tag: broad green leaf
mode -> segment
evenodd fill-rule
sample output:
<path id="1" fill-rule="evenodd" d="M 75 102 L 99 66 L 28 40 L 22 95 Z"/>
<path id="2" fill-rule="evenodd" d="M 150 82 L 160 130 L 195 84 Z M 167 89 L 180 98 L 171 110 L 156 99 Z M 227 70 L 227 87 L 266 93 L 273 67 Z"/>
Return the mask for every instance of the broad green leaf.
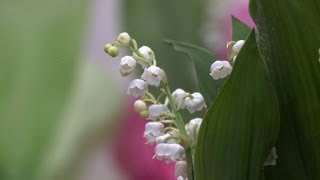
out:
<path id="1" fill-rule="evenodd" d="M 233 16 L 232 17 L 232 40 L 235 41 L 241 40 L 245 40 L 251 31 L 251 28 L 243 22 Z"/>
<path id="2" fill-rule="evenodd" d="M 209 109 L 203 120 L 196 149 L 195 162 L 195 171 L 196 179 L 201 180 L 209 180 L 214 179 L 221 180 L 225 179 L 230 180 L 258 180 L 261 176 L 261 170 L 265 160 L 276 140 L 278 134 L 279 124 L 279 116 L 277 100 L 264 61 L 261 57 L 256 44 L 255 33 L 252 31 L 241 51 L 238 55 L 233 71 L 214 103 Z"/>
<path id="3" fill-rule="evenodd" d="M 217 80 L 219 81 L 213 81 L 212 77 L 209 75 L 210 71 L 210 67 L 212 63 L 217 60 L 211 54 L 211 53 L 204 49 L 187 43 L 169 40 L 164 41 L 170 44 L 174 47 L 175 50 L 185 53 L 189 56 L 192 61 L 196 71 L 198 88 L 203 95 L 208 106 L 209 105 L 210 105 L 216 97 L 225 80 L 226 79 Z"/>
<path id="4" fill-rule="evenodd" d="M 281 121 L 281 126 L 278 140 L 276 144 L 278 156 L 277 166 L 266 168 L 265 173 L 266 179 L 274 180 L 287 179 L 293 180 L 310 179 L 320 179 L 320 130 L 320 67 L 318 50 L 320 47 L 320 1 L 316 0 L 250 0 L 250 13 L 259 30 L 259 44 L 262 55 L 265 57 L 278 98 L 280 107 Z"/>

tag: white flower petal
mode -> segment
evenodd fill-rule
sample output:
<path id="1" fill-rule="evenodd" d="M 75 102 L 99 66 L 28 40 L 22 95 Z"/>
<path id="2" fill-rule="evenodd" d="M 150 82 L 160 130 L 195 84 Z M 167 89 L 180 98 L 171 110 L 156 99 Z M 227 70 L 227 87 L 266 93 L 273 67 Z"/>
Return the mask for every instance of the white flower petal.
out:
<path id="1" fill-rule="evenodd" d="M 231 74 L 232 70 L 232 67 L 228 61 L 222 61 L 218 60 L 216 61 L 211 65 L 210 70 L 210 74 L 214 80 L 221 79 L 219 78 L 224 78 L 230 74 Z"/>
<path id="2" fill-rule="evenodd" d="M 145 59 L 151 63 L 152 63 L 154 59 L 153 58 L 153 51 L 147 46 L 143 46 L 141 47 L 140 47 L 138 51 L 139 51 L 139 52 L 143 57 Z"/>
<path id="3" fill-rule="evenodd" d="M 183 109 L 185 108 L 185 105 L 184 98 L 189 94 L 187 93 L 182 89 L 176 89 L 172 94 L 172 95 L 175 100 L 177 107 Z"/>
<path id="4" fill-rule="evenodd" d="M 199 129 L 201 125 L 203 119 L 201 118 L 195 118 L 191 120 L 190 121 L 188 124 L 187 128 L 187 132 L 189 136 L 192 140 L 196 140 L 198 136 L 199 132 Z"/>
<path id="5" fill-rule="evenodd" d="M 185 152 L 185 150 L 182 146 L 178 144 L 174 144 L 160 143 L 161 144 L 157 144 L 157 145 L 155 148 L 155 153 L 154 157 L 160 160 L 164 159 L 165 160 L 169 163 L 171 162 L 175 162 L 183 159 L 183 156 Z"/>
<path id="6" fill-rule="evenodd" d="M 147 140 L 147 144 L 153 144 L 155 142 L 156 138 L 164 134 L 164 125 L 162 123 L 156 122 L 148 122 L 145 126 L 144 136 Z"/>
<path id="7" fill-rule="evenodd" d="M 238 53 L 241 49 L 243 46 L 245 42 L 244 40 L 240 40 L 238 41 L 233 45 L 232 49 L 233 51 Z"/>
<path id="8" fill-rule="evenodd" d="M 147 84 L 144 80 L 138 79 L 136 79 L 132 81 L 129 85 L 127 92 L 128 95 L 132 95 L 136 97 L 140 97 L 146 95 L 144 94 L 148 91 L 148 87 Z"/>
<path id="9" fill-rule="evenodd" d="M 149 119 L 154 120 L 160 119 L 159 118 L 163 115 L 164 115 L 169 112 L 169 110 L 167 106 L 163 104 L 154 104 L 150 106 L 148 110 L 149 114 Z"/>
<path id="10" fill-rule="evenodd" d="M 162 79 L 164 78 L 165 74 L 163 70 L 156 66 L 151 66 L 147 68 L 146 68 L 141 76 L 142 80 L 143 79 L 150 85 L 158 87 L 159 86 Z"/>
<path id="11" fill-rule="evenodd" d="M 192 94 L 191 93 L 192 98 L 190 97 L 186 97 L 185 100 L 185 104 L 190 113 L 194 113 L 196 111 L 201 111 L 204 107 L 205 109 L 206 105 L 203 97 L 200 93 L 196 92 Z"/>
<path id="12" fill-rule="evenodd" d="M 120 71 L 123 76 L 127 76 L 127 75 L 131 74 L 134 69 L 136 65 L 136 61 L 133 57 L 129 56 L 124 56 L 126 57 L 121 58 L 120 67 L 119 66 Z"/>

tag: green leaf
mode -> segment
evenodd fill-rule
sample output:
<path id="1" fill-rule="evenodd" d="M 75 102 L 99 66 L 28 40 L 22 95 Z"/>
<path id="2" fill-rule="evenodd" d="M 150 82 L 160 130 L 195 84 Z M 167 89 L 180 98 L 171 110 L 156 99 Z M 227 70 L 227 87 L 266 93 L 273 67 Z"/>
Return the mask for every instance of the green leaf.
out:
<path id="1" fill-rule="evenodd" d="M 196 179 L 201 180 L 209 180 L 213 179 L 222 180 L 256 180 L 260 178 L 263 164 L 265 160 L 276 140 L 279 127 L 279 116 L 277 100 L 266 68 L 265 63 L 261 57 L 256 44 L 255 33 L 252 31 L 241 51 L 238 55 L 233 71 L 227 82 L 226 82 L 214 103 L 209 109 L 201 125 L 196 151 L 195 160 L 195 171 Z"/>
<path id="2" fill-rule="evenodd" d="M 182 42 L 175 41 L 171 40 L 165 40 L 165 42 L 173 46 L 175 50 L 185 53 L 189 56 L 192 61 L 195 68 L 196 73 L 197 77 L 197 82 L 199 90 L 203 95 L 208 106 L 209 105 L 211 104 L 218 94 L 220 89 L 223 85 L 225 81 L 225 79 L 217 80 L 218 81 L 213 81 L 212 77 L 209 75 L 210 71 L 210 67 L 212 63 L 217 60 L 211 54 L 211 53 L 204 49 L 197 46 Z"/>
<path id="3" fill-rule="evenodd" d="M 251 28 L 243 22 L 233 16 L 232 17 L 232 40 L 235 41 L 242 40 L 246 39 L 251 31 Z"/>
<path id="4" fill-rule="evenodd" d="M 278 140 L 276 144 L 278 156 L 277 166 L 266 168 L 265 173 L 266 179 L 274 180 L 287 179 L 293 180 L 310 179 L 320 179 L 320 112 L 320 67 L 318 50 L 320 47 L 320 27 L 319 23 L 320 15 L 320 1 L 316 0 L 285 0 L 281 1 L 277 0 L 250 0 L 250 13 L 259 30 L 259 38 L 261 52 L 266 60 L 278 98 L 280 107 L 281 121 L 281 126 Z"/>

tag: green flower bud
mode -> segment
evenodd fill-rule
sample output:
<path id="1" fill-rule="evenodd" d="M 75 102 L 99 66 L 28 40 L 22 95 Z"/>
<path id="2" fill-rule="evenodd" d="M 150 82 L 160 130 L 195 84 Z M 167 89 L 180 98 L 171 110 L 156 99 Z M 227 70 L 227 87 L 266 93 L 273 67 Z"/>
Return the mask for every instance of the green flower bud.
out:
<path id="1" fill-rule="evenodd" d="M 118 56 L 119 52 L 118 48 L 114 46 L 111 47 L 107 50 L 109 51 L 107 51 L 110 56 L 114 57 Z"/>
<path id="2" fill-rule="evenodd" d="M 150 117 L 149 116 L 149 114 L 147 110 L 146 110 L 144 111 L 143 111 L 139 113 L 141 117 L 146 118 Z"/>
<path id="3" fill-rule="evenodd" d="M 108 55 L 108 50 L 111 49 L 109 48 L 113 46 L 109 43 L 107 43 L 104 48 L 104 50 Z"/>

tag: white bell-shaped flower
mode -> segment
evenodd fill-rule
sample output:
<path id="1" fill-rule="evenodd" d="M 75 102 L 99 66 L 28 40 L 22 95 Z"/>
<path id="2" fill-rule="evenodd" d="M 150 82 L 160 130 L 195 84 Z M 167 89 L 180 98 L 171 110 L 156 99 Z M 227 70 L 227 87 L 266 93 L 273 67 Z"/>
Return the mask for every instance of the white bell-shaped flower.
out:
<path id="1" fill-rule="evenodd" d="M 138 49 L 140 50 L 138 50 L 141 56 L 150 63 L 152 63 L 154 59 L 153 51 L 147 46 L 143 46 Z"/>
<path id="2" fill-rule="evenodd" d="M 232 50 L 234 52 L 239 53 L 239 52 L 243 46 L 245 42 L 244 40 L 240 40 L 238 41 L 233 45 Z"/>
<path id="3" fill-rule="evenodd" d="M 185 98 L 185 103 L 186 107 L 190 113 L 194 113 L 196 111 L 201 111 L 204 107 L 205 109 L 206 105 L 204 99 L 204 98 L 200 93 L 196 92 L 190 95 Z"/>
<path id="4" fill-rule="evenodd" d="M 122 32 L 124 33 L 120 33 L 117 39 L 117 40 L 119 44 L 124 46 L 128 46 L 131 40 L 131 39 L 130 35 L 126 32 Z"/>
<path id="5" fill-rule="evenodd" d="M 146 82 L 150 85 L 156 86 L 157 87 L 159 86 L 161 81 L 164 77 L 165 76 L 165 72 L 160 68 L 156 66 L 151 66 L 147 68 L 146 68 L 141 76 L 142 79 L 146 80 Z"/>
<path id="6" fill-rule="evenodd" d="M 134 104 L 134 108 L 136 112 L 140 112 L 139 113 L 144 111 L 147 110 L 147 106 L 145 102 L 141 100 L 136 100 Z"/>
<path id="7" fill-rule="evenodd" d="M 127 92 L 128 95 L 132 95 L 136 97 L 141 97 L 145 95 L 148 90 L 148 86 L 146 82 L 144 80 L 138 79 L 136 79 L 132 81 L 129 85 Z"/>
<path id="8" fill-rule="evenodd" d="M 121 58 L 120 66 L 119 68 L 122 76 L 126 76 L 132 73 L 132 72 L 136 66 L 136 61 L 133 57 L 129 56 L 124 56 L 126 57 Z"/>
<path id="9" fill-rule="evenodd" d="M 182 89 L 176 89 L 172 94 L 173 97 L 176 103 L 177 107 L 182 109 L 185 108 L 185 102 L 185 100 L 184 102 L 185 97 L 189 94 Z"/>
<path id="10" fill-rule="evenodd" d="M 187 132 L 189 136 L 192 140 L 197 140 L 198 135 L 199 133 L 199 129 L 201 125 L 203 119 L 201 118 L 195 118 L 191 120 L 190 121 L 187 126 Z"/>
<path id="11" fill-rule="evenodd" d="M 147 144 L 151 144 L 155 143 L 156 138 L 164 134 L 164 125 L 162 123 L 158 122 L 148 122 L 145 126 L 144 136 L 147 140 Z"/>
<path id="12" fill-rule="evenodd" d="M 277 148 L 273 147 L 265 162 L 264 161 L 264 166 L 275 166 L 276 164 L 276 159 L 278 158 L 277 154 L 276 149 Z"/>
<path id="13" fill-rule="evenodd" d="M 154 104 L 150 106 L 148 110 L 149 115 L 149 119 L 152 120 L 156 120 L 161 119 L 161 117 L 166 115 L 166 114 L 170 112 L 167 106 L 163 104 Z"/>
<path id="14" fill-rule="evenodd" d="M 186 179 L 188 175 L 187 166 L 187 162 L 185 161 L 177 161 L 175 167 L 175 177 L 179 178 L 180 176 L 183 180 Z"/>
<path id="15" fill-rule="evenodd" d="M 214 62 L 211 66 L 210 71 L 211 71 L 210 74 L 214 80 L 217 80 L 221 78 L 224 78 L 230 74 L 231 74 L 232 70 L 232 67 L 228 61 L 220 61 L 218 60 Z"/>
<path id="16" fill-rule="evenodd" d="M 154 158 L 156 158 L 159 160 L 166 160 L 167 163 L 174 162 L 181 160 L 182 160 L 185 153 L 185 149 L 181 145 L 177 144 L 159 143 L 161 144 L 157 144 L 157 145 L 155 148 L 155 153 Z"/>

